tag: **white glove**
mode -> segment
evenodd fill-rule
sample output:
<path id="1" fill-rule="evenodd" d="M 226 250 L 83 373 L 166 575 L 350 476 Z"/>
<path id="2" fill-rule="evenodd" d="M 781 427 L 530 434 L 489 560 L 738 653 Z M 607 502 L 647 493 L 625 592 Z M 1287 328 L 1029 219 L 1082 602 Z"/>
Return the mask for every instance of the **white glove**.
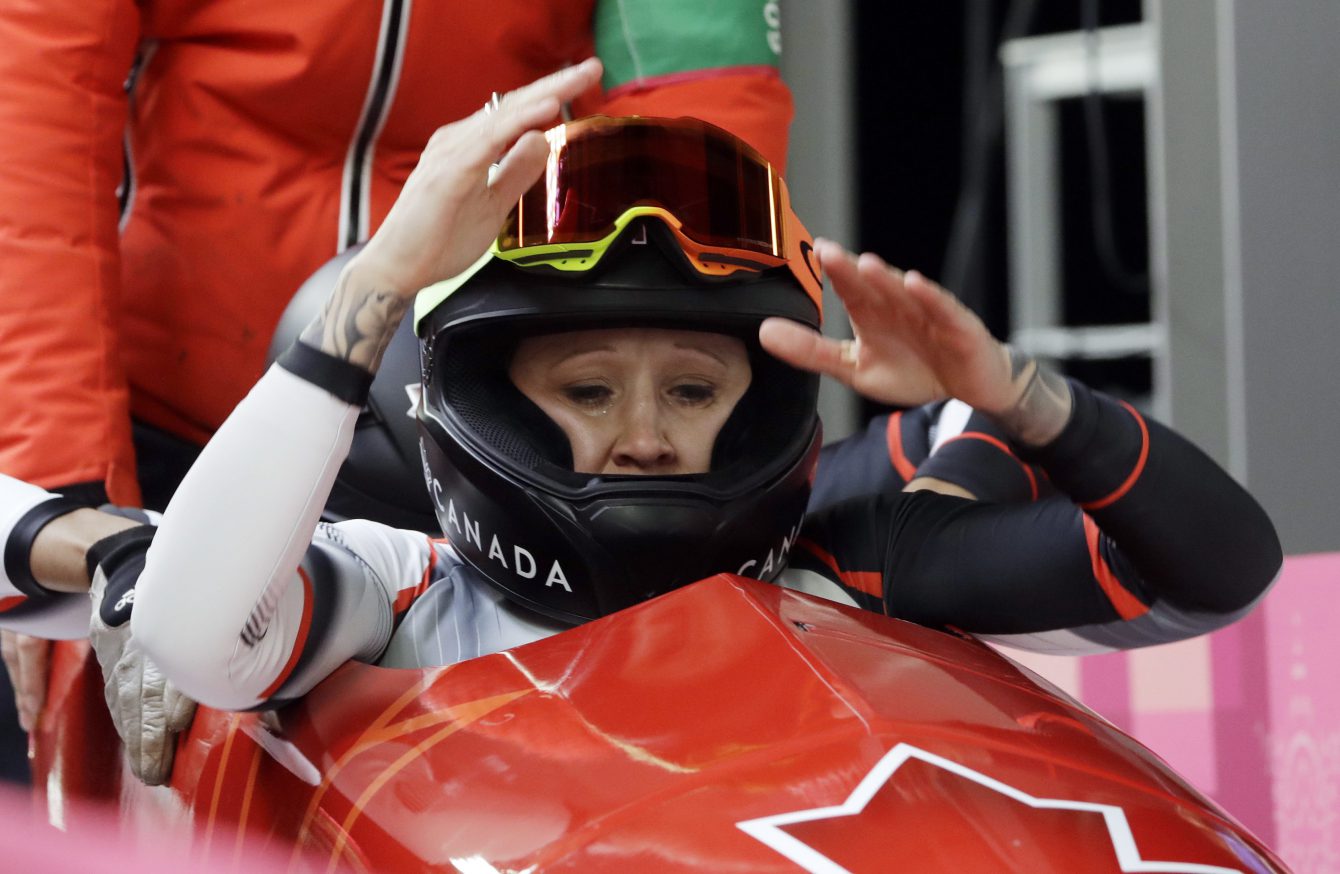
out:
<path id="1" fill-rule="evenodd" d="M 90 638 L 104 677 L 104 696 L 133 773 L 148 785 L 160 785 L 170 777 L 177 735 L 189 727 L 197 704 L 178 691 L 146 656 L 131 635 L 129 620 L 134 601 L 135 585 L 143 568 L 150 534 L 126 540 L 126 532 L 108 539 L 123 538 L 107 555 L 101 557 L 92 578 Z"/>

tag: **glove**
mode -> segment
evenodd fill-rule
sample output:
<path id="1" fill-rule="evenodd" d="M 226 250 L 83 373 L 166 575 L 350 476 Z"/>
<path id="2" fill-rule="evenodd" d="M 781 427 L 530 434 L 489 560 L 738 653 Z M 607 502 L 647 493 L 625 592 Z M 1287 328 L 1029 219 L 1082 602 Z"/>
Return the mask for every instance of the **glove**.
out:
<path id="1" fill-rule="evenodd" d="M 170 777 L 177 735 L 190 726 L 197 704 L 178 691 L 141 650 L 131 635 L 129 622 L 133 606 L 136 584 L 145 564 L 145 555 L 156 529 L 148 524 L 116 533 L 96 543 L 88 551 L 91 580 L 92 615 L 90 621 L 90 641 L 98 659 L 104 680 L 104 696 L 117 731 L 124 745 L 132 772 L 147 785 L 160 785 Z"/>

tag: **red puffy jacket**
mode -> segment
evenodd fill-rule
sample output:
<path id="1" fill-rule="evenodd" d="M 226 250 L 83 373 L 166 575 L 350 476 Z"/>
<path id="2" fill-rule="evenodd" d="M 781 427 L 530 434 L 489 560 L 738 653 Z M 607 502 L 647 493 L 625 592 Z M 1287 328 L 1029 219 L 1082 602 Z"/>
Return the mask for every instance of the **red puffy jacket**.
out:
<path id="1" fill-rule="evenodd" d="M 476 111 L 489 97 L 598 52 L 606 62 L 605 90 L 578 101 L 576 113 L 694 115 L 731 129 L 782 165 L 792 102 L 776 71 L 776 0 L 409 0 L 305 2 L 258 0 L 13 0 L 0 16 L 0 341 L 0 470 L 47 487 L 100 481 L 116 503 L 138 501 L 128 414 L 189 440 L 203 443 L 259 375 L 273 326 L 293 291 L 320 263 L 377 228 L 434 128 Z M 124 215 L 117 201 L 124 163 L 127 168 Z"/>

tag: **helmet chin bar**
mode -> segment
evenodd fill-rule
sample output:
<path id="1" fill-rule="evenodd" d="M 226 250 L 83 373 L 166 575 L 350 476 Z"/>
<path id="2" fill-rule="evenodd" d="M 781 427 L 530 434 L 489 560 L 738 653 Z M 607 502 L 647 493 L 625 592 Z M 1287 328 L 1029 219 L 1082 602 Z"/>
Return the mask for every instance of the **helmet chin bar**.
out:
<path id="1" fill-rule="evenodd" d="M 444 533 L 458 553 L 512 601 L 562 621 L 579 623 L 617 611 L 720 572 L 734 573 L 771 581 L 783 568 L 803 522 L 811 472 L 817 461 L 822 436 L 817 421 L 802 457 L 769 487 L 723 501 L 667 478 L 619 478 L 594 486 L 587 500 L 569 500 L 509 477 L 458 441 L 449 438 L 441 422 L 422 420 L 421 446 L 429 492 Z"/>

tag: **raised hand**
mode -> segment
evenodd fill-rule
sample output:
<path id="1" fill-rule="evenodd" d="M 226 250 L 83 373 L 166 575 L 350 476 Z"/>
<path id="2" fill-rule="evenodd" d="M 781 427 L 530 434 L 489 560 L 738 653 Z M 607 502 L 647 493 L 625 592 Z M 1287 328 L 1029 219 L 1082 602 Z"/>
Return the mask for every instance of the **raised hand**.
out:
<path id="1" fill-rule="evenodd" d="M 386 343 L 415 294 L 426 286 L 461 273 L 482 256 L 496 236 L 510 208 L 539 177 L 550 153 L 542 129 L 556 120 L 561 106 L 597 83 L 603 70 L 599 60 L 592 58 L 502 96 L 495 106 L 487 106 L 466 118 L 436 130 L 381 227 L 345 269 L 324 313 L 301 335 L 304 342 L 370 370 L 376 370 Z"/>
<path id="2" fill-rule="evenodd" d="M 541 129 L 556 120 L 562 103 L 578 96 L 599 81 L 602 68 L 598 59 L 592 58 L 503 95 L 497 104 L 435 131 L 384 223 L 358 258 L 366 265 L 375 265 L 384 282 L 411 296 L 424 286 L 461 273 L 482 255 L 495 237 L 509 209 L 540 176 L 549 152 Z M 496 162 L 500 168 L 490 177 L 490 166 Z"/>
<path id="3" fill-rule="evenodd" d="M 978 317 L 949 293 L 916 271 L 902 272 L 871 253 L 856 256 L 830 240 L 816 240 L 815 250 L 851 318 L 855 340 L 834 341 L 798 324 L 780 319 L 768 319 L 759 330 L 763 348 L 792 366 L 830 375 L 874 401 L 895 406 L 912 406 L 952 396 L 998 419 L 1014 435 L 1037 446 L 1057 435 L 1069 416 L 1069 394 L 1060 378 L 1041 370 L 1033 360 L 1015 354 L 992 336 Z"/>

